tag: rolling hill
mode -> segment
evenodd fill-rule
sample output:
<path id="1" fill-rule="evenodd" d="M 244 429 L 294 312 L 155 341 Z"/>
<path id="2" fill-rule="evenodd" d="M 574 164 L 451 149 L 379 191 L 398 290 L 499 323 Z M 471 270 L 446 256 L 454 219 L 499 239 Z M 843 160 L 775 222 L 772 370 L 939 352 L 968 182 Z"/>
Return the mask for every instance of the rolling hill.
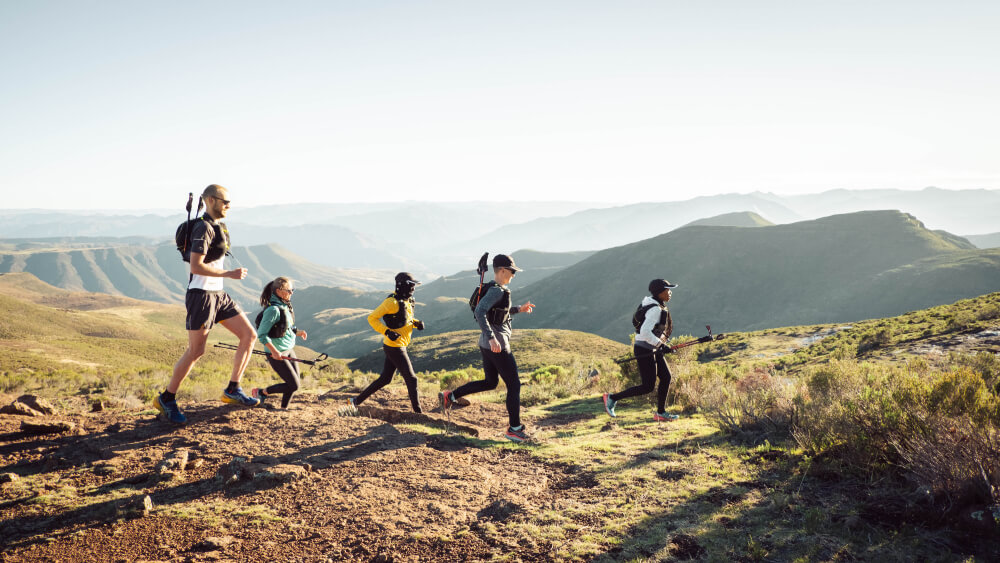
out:
<path id="1" fill-rule="evenodd" d="M 1000 247 L 1000 232 L 996 233 L 979 235 L 967 235 L 964 237 L 978 247 L 983 249 L 990 248 L 996 248 Z"/>
<path id="2" fill-rule="evenodd" d="M 182 303 L 187 281 L 187 264 L 182 261 L 172 243 L 153 246 L 107 246 L 95 248 L 28 250 L 0 252 L 0 273 L 27 272 L 54 286 L 71 290 L 104 293 L 166 303 Z M 316 284 L 337 285 L 371 290 L 391 285 L 391 274 L 372 270 L 352 270 L 328 268 L 311 263 L 277 245 L 262 245 L 251 247 L 235 247 L 231 250 L 236 259 L 227 259 L 227 268 L 241 266 L 248 268 L 248 277 L 243 281 L 226 280 L 227 291 L 248 310 L 254 308 L 262 288 L 269 281 L 280 275 L 290 276 L 303 286 Z"/>
<path id="3" fill-rule="evenodd" d="M 892 315 L 1000 290 L 1000 251 L 975 249 L 967 240 L 941 231 L 931 231 L 914 217 L 895 211 L 855 213 L 784 225 L 761 227 L 689 226 L 647 240 L 597 252 L 542 279 L 518 287 L 519 274 L 513 285 L 515 303 L 531 300 L 538 306 L 533 314 L 515 318 L 517 328 L 565 329 L 592 333 L 618 341 L 627 341 L 630 331 L 629 318 L 650 279 L 661 276 L 681 284 L 671 304 L 677 334 L 703 334 L 705 325 L 712 325 L 716 331 L 752 330 L 791 325 L 843 322 Z M 352 295 L 346 299 L 322 287 L 307 291 L 326 294 L 321 307 L 296 301 L 301 323 L 320 338 L 316 346 L 338 357 L 356 357 L 378 347 L 379 337 L 368 326 L 364 317 L 385 295 Z M 418 290 L 417 316 L 427 323 L 426 335 L 476 328 L 466 305 L 467 294 L 479 279 L 471 271 L 433 282 Z"/>
<path id="4" fill-rule="evenodd" d="M 366 316 L 386 298 L 387 291 L 365 292 L 340 288 L 313 286 L 296 293 L 294 301 L 298 325 L 308 331 L 315 346 L 335 357 L 354 358 L 379 348 L 381 339 L 367 324 Z M 472 290 L 479 282 L 479 277 L 473 269 L 442 277 L 420 286 L 415 295 L 417 301 L 415 315 L 428 325 L 427 334 L 436 334 L 445 331 L 444 326 L 457 330 L 475 327 L 467 303 Z M 528 250 L 513 252 L 517 264 L 525 269 L 510 284 L 516 290 L 543 279 L 589 256 L 591 252 L 559 253 L 547 253 Z"/>
<path id="5" fill-rule="evenodd" d="M 539 306 L 534 314 L 517 319 L 520 327 L 556 327 L 591 332 L 620 341 L 629 336 L 629 319 L 650 278 L 663 277 L 680 284 L 671 303 L 676 334 L 701 334 L 708 323 L 718 331 L 747 330 L 812 323 L 841 322 L 891 315 L 1000 290 L 1000 251 L 977 250 L 961 237 L 928 230 L 915 217 L 896 211 L 877 211 L 841 215 L 786 225 L 752 228 L 698 226 L 683 228 L 654 238 L 600 252 L 526 289 L 514 300 L 530 299 Z"/>
<path id="6" fill-rule="evenodd" d="M 542 329 L 517 331 L 513 333 L 512 345 L 517 358 L 519 372 L 529 372 L 547 365 L 571 365 L 575 362 L 582 362 L 584 366 L 596 358 L 608 359 L 625 354 L 630 349 L 627 345 L 590 334 L 575 331 Z M 469 367 L 481 368 L 482 358 L 477 345 L 479 330 L 465 330 L 424 337 L 419 334 L 407 350 L 416 371 L 454 370 Z M 382 370 L 385 355 L 379 348 L 348 363 L 352 369 L 377 373 Z"/>
<path id="7" fill-rule="evenodd" d="M 475 248 L 494 246 L 498 242 L 509 248 L 530 248 L 548 251 L 571 251 L 604 249 L 641 240 L 667 232 L 690 222 L 724 213 L 753 211 L 774 222 L 781 223 L 798 220 L 802 217 L 776 201 L 756 195 L 727 194 L 727 195 L 701 197 L 679 202 L 644 203 L 601 209 L 592 209 L 575 213 L 564 217 L 549 217 L 518 224 L 507 225 L 476 239 L 453 247 L 474 253 Z"/>

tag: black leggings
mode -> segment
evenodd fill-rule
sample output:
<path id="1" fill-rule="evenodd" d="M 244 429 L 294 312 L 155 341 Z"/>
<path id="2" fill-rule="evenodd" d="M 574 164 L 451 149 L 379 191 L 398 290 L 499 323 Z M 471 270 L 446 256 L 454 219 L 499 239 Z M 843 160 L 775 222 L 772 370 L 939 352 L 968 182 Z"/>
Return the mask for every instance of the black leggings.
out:
<path id="1" fill-rule="evenodd" d="M 510 351 L 495 353 L 490 350 L 480 348 L 483 360 L 485 379 L 466 383 L 453 391 L 451 397 L 455 399 L 466 395 L 495 389 L 498 385 L 498 378 L 502 378 L 507 389 L 506 404 L 510 427 L 520 426 L 519 412 L 520 408 L 520 384 L 516 360 Z"/>
<path id="2" fill-rule="evenodd" d="M 646 394 L 652 392 L 657 377 L 660 381 L 657 391 L 657 400 L 658 412 L 664 412 L 666 399 L 671 378 L 671 373 L 662 353 L 655 352 L 647 348 L 635 345 L 634 350 L 642 382 L 640 385 L 632 387 L 609 396 L 614 402 L 622 399 Z"/>
<path id="3" fill-rule="evenodd" d="M 419 404 L 417 388 L 417 382 L 412 365 L 405 347 L 392 347 L 384 344 L 385 360 L 383 369 L 379 378 L 374 381 L 355 398 L 355 405 L 359 405 L 373 393 L 389 384 L 395 372 L 399 371 L 407 388 L 413 411 L 418 413 L 422 412 Z"/>
<path id="4" fill-rule="evenodd" d="M 275 393 L 282 393 L 282 399 L 281 404 L 282 408 L 287 408 L 292 396 L 301 386 L 301 381 L 297 363 L 289 360 L 274 360 L 269 354 L 266 358 L 268 363 L 284 382 L 283 383 L 270 386 L 265 389 L 265 393 L 269 395 Z M 294 358 L 296 357 L 293 350 L 282 352 L 283 356 Z"/>

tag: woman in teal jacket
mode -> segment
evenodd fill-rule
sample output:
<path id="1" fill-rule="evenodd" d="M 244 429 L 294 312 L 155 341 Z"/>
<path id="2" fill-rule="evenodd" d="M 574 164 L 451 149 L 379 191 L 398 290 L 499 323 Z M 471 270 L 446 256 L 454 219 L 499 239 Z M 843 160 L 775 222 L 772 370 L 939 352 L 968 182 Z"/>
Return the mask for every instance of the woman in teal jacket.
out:
<path id="1" fill-rule="evenodd" d="M 307 340 L 307 332 L 295 328 L 294 313 L 291 303 L 291 296 L 294 291 L 291 280 L 286 277 L 279 277 L 266 285 L 260 297 L 260 305 L 266 308 L 262 311 L 257 330 L 259 340 L 271 354 L 265 359 L 284 382 L 264 388 L 253 388 L 251 395 L 263 403 L 271 394 L 282 394 L 281 407 L 286 409 L 292 396 L 300 387 L 301 381 L 297 363 L 285 358 L 295 358 L 294 349 L 297 335 Z"/>

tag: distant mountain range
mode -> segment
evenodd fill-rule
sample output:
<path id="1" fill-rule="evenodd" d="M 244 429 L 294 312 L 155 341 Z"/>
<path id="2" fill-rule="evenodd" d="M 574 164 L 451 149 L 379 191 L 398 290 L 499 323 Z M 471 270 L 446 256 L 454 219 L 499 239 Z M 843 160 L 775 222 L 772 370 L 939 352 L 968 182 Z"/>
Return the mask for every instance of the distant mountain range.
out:
<path id="1" fill-rule="evenodd" d="M 516 316 L 515 326 L 522 328 L 555 328 L 587 332 L 625 343 L 631 331 L 629 318 L 643 296 L 650 278 L 664 277 L 680 284 L 671 303 L 677 334 L 703 334 L 708 324 L 716 331 L 741 331 L 793 325 L 844 322 L 891 315 L 1000 290 L 1000 250 L 978 250 L 964 238 L 926 228 L 920 220 L 898 211 L 868 211 L 776 226 L 746 227 L 692 225 L 635 243 L 599 251 L 522 287 L 513 286 L 515 305 L 530 300 L 538 306 L 533 314 Z M 378 346 L 378 336 L 367 327 L 364 317 L 385 295 L 357 293 L 349 301 L 321 287 L 308 290 L 326 293 L 322 310 L 297 300 L 297 313 L 330 348 L 314 344 L 340 357 L 353 357 Z M 475 328 L 466 300 L 479 279 L 470 271 L 426 285 L 417 291 L 417 316 L 427 322 L 426 335 Z"/>
<path id="2" fill-rule="evenodd" d="M 182 303 L 188 280 L 188 267 L 172 244 L 136 246 L 122 245 L 102 245 L 61 249 L 42 244 L 43 249 L 10 250 L 0 251 L 0 273 L 27 272 L 52 285 L 64 289 L 112 294 L 165 303 Z M 246 247 L 233 247 L 232 252 L 235 259 L 227 258 L 227 268 L 246 267 L 249 271 L 245 280 L 226 280 L 227 291 L 248 310 L 254 308 L 264 284 L 280 275 L 290 276 L 302 286 L 315 285 L 343 286 L 371 290 L 381 287 L 391 288 L 393 273 L 388 271 L 336 269 L 315 265 L 275 244 Z"/>
<path id="3" fill-rule="evenodd" d="M 981 235 L 967 235 L 965 238 L 972 242 L 976 247 L 985 249 L 986 248 L 1000 248 L 1000 232 Z"/>
<path id="4" fill-rule="evenodd" d="M 517 319 L 520 327 L 556 327 L 586 331 L 614 339 L 625 339 L 631 331 L 629 319 L 652 278 L 663 277 L 680 284 L 671 303 L 677 334 L 702 334 L 707 323 L 719 331 L 756 329 L 800 324 L 842 322 L 892 315 L 1000 290 L 1000 250 L 978 250 L 966 240 L 944 232 L 928 230 L 916 217 L 895 211 L 868 211 L 790 224 L 755 228 L 693 226 L 620 247 L 604 250 L 522 291 L 515 300 L 530 299 L 539 306 L 534 314 Z"/>
<path id="5" fill-rule="evenodd" d="M 891 190 L 834 190 L 812 195 L 785 196 L 761 192 L 700 197 L 682 201 L 642 203 L 620 206 L 582 202 L 413 202 L 330 204 L 286 204 L 234 209 L 228 222 L 235 244 L 248 246 L 275 243 L 317 264 L 333 268 L 380 268 L 411 271 L 425 277 L 460 271 L 484 251 L 536 250 L 546 252 L 595 251 L 643 240 L 704 219 L 732 213 L 755 213 L 759 222 L 781 224 L 865 210 L 897 210 L 919 217 L 929 228 L 973 236 L 997 232 L 1000 221 L 1000 190 L 950 190 L 928 188 L 917 191 Z M 27 239 L 46 237 L 151 237 L 157 241 L 169 240 L 185 216 L 178 205 L 177 213 L 144 214 L 0 210 L 0 237 Z"/>

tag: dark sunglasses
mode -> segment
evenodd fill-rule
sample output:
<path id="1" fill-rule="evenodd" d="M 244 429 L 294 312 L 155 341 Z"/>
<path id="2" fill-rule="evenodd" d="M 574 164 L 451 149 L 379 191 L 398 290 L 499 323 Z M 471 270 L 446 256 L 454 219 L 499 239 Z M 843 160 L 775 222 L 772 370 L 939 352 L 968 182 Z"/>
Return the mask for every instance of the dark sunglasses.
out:
<path id="1" fill-rule="evenodd" d="M 231 204 L 231 200 L 228 200 L 220 198 L 216 196 L 209 196 L 221 202 L 225 205 L 227 205 L 227 206 Z"/>

